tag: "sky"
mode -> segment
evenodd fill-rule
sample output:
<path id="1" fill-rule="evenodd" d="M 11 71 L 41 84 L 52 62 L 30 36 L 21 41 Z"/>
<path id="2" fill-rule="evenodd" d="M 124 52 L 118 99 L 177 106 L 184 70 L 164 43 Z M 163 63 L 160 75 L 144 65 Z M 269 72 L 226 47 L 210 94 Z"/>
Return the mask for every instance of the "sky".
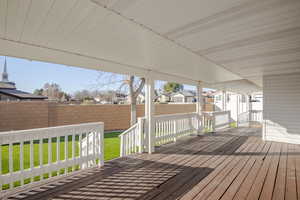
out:
<path id="1" fill-rule="evenodd" d="M 122 75 L 108 73 L 76 67 L 49 63 L 16 58 L 10 57 L 6 57 L 9 80 L 16 83 L 17 89 L 29 92 L 33 92 L 34 90 L 42 88 L 45 83 L 55 83 L 59 84 L 63 91 L 73 95 L 76 91 L 85 89 L 88 90 L 93 90 L 118 89 L 120 85 L 120 80 L 122 79 Z M 0 68 L 2 74 L 3 68 L 5 57 L 0 55 Z M 160 81 L 156 81 L 156 88 L 162 87 L 165 82 Z M 184 85 L 184 89 L 195 90 L 195 86 L 190 86 Z M 110 84 L 104 85 L 103 83 L 107 82 L 111 82 L 112 78 L 116 84 Z"/>

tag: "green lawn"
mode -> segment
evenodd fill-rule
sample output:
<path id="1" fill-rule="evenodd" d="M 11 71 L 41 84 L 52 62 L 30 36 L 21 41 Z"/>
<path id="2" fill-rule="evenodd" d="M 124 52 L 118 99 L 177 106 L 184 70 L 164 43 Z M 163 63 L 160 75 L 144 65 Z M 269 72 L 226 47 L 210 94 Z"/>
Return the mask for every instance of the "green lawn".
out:
<path id="1" fill-rule="evenodd" d="M 111 133 L 105 133 L 104 138 L 104 159 L 105 161 L 113 159 L 119 157 L 120 153 L 120 140 L 118 136 L 122 133 L 119 132 L 115 132 Z M 8 145 L 2 145 L 2 173 L 5 174 L 9 172 L 9 162 Z M 13 170 L 16 171 L 20 170 L 20 144 L 13 144 Z M 30 144 L 25 142 L 24 147 L 24 169 L 30 168 Z M 34 153 L 34 166 L 38 166 L 40 161 L 39 160 L 39 144 L 36 140 L 33 145 Z M 48 163 L 48 141 L 46 138 L 43 142 L 43 163 L 46 164 Z M 65 154 L 64 150 L 65 140 L 63 136 L 60 140 L 60 160 L 65 160 Z M 56 153 L 56 138 L 52 138 L 51 145 L 52 143 L 52 162 L 57 162 Z M 70 136 L 68 139 L 68 157 L 71 158 L 72 156 L 72 139 Z M 78 156 L 79 154 L 79 146 L 76 141 L 75 150 L 75 155 Z M 57 171 L 52 173 L 53 176 L 57 175 Z M 35 177 L 35 180 L 39 180 L 41 177 Z M 78 141 L 79 137 L 77 136 L 74 140 Z M 64 169 L 63 169 L 58 173 L 64 173 Z M 29 180 L 25 180 L 25 184 L 31 181 Z M 44 177 L 46 178 L 49 176 L 45 173 Z M 4 189 L 9 186 L 4 186 L 3 190 Z M 71 167 L 68 171 L 72 171 Z M 19 183 L 15 183 L 15 185 L 19 185 Z"/>

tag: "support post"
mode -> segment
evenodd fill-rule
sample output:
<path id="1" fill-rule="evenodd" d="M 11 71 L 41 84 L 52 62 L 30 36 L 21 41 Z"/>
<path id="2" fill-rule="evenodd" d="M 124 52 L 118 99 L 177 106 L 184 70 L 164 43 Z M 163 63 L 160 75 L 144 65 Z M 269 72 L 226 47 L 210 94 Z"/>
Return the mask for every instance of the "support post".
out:
<path id="1" fill-rule="evenodd" d="M 239 117 L 240 103 L 240 96 L 238 93 L 236 96 L 237 99 L 236 100 L 237 105 L 236 110 L 236 126 L 238 129 L 239 125 Z"/>
<path id="2" fill-rule="evenodd" d="M 145 98 L 146 96 L 145 103 L 145 110 L 146 126 L 147 140 L 148 142 L 146 151 L 150 154 L 154 152 L 155 148 L 154 149 L 155 141 L 155 130 L 154 112 L 155 112 L 154 105 L 154 80 L 151 78 L 146 78 L 145 87 Z"/>
<path id="3" fill-rule="evenodd" d="M 198 124 L 198 128 L 197 133 L 198 135 L 202 133 L 203 126 L 202 121 L 203 121 L 202 118 L 202 109 L 204 104 L 203 99 L 202 93 L 203 91 L 202 83 L 200 81 L 197 86 L 197 96 L 196 113 L 197 113 L 199 117 Z"/>
<path id="4" fill-rule="evenodd" d="M 222 91 L 222 111 L 226 111 L 226 106 L 227 102 L 226 93 L 225 91 Z"/>

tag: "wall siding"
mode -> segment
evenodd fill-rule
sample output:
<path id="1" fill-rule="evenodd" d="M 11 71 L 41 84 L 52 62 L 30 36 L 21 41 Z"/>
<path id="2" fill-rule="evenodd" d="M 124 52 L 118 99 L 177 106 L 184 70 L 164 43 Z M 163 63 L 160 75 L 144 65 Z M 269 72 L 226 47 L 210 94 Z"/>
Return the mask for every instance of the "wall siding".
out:
<path id="1" fill-rule="evenodd" d="M 293 143 L 300 144 L 300 72 L 295 74 L 265 76 L 263 79 L 264 103 L 264 127 L 263 138 L 266 140 Z"/>

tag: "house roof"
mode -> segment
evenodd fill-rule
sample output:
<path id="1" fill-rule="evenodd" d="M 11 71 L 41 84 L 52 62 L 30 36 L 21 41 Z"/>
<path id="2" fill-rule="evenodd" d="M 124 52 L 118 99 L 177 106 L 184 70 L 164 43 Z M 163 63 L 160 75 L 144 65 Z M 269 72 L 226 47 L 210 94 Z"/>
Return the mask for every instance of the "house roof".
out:
<path id="1" fill-rule="evenodd" d="M 47 99 L 47 97 L 38 95 L 36 95 L 22 91 L 14 89 L 0 88 L 0 93 L 15 97 L 21 99 Z"/>

